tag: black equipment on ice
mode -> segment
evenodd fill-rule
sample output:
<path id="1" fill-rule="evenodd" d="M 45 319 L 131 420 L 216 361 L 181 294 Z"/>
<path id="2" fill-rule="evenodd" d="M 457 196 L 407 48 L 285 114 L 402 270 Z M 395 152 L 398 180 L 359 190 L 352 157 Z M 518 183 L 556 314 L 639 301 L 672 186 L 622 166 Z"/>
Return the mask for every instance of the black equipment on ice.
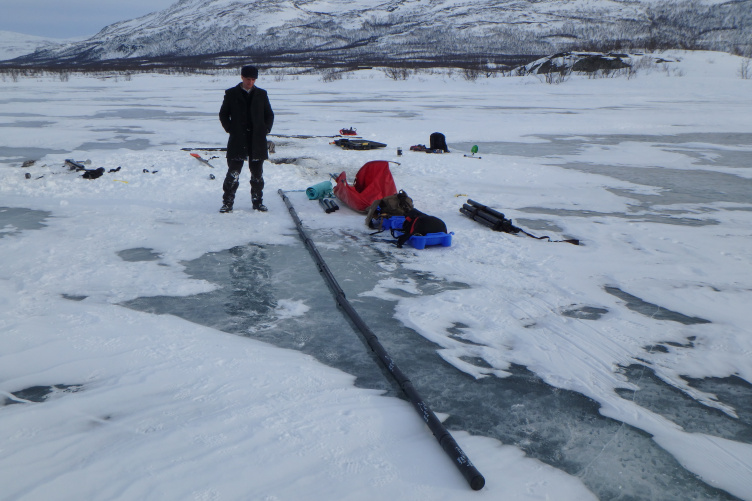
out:
<path id="1" fill-rule="evenodd" d="M 511 219 L 507 219 L 504 214 L 484 205 L 469 199 L 468 203 L 464 204 L 459 210 L 463 214 L 495 231 L 500 231 L 513 234 L 522 233 L 530 237 L 537 239 L 547 239 L 551 242 L 564 242 L 579 245 L 579 239 L 553 240 L 547 236 L 537 237 L 518 227 L 513 224 Z"/>
<path id="2" fill-rule="evenodd" d="M 449 152 L 446 142 L 445 135 L 439 132 L 435 132 L 430 135 L 429 140 L 430 150 L 440 150 L 447 153 Z"/>
<path id="3" fill-rule="evenodd" d="M 333 198 L 319 198 L 319 203 L 327 214 L 331 213 L 339 209 L 339 207 L 336 203 Z"/>
<path id="4" fill-rule="evenodd" d="M 444 221 L 434 216 L 427 215 L 416 209 L 412 209 L 405 215 L 405 219 L 402 228 L 402 234 L 397 237 L 397 247 L 400 248 L 414 235 L 427 235 L 433 233 L 447 233 L 447 228 Z M 394 230 L 392 234 L 394 237 Z"/>
<path id="5" fill-rule="evenodd" d="M 100 177 L 104 174 L 105 170 L 103 167 L 102 167 L 95 169 L 91 170 L 85 169 L 85 173 L 81 176 L 85 179 L 95 179 Z"/>
<path id="6" fill-rule="evenodd" d="M 387 147 L 387 144 L 374 141 L 362 139 L 358 139 L 340 138 L 342 139 L 337 139 L 331 143 L 344 149 L 349 150 L 368 150 Z"/>

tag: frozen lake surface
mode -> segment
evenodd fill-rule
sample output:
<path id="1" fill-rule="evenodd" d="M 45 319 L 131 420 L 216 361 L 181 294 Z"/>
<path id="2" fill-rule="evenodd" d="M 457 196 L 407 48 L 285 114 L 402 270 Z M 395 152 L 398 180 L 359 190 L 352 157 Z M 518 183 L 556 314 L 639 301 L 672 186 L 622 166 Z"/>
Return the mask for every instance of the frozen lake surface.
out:
<path id="1" fill-rule="evenodd" d="M 512 366 L 509 377 L 477 380 L 451 366 L 436 354 L 437 347 L 394 319 L 394 302 L 362 294 L 374 289 L 380 280 L 412 281 L 416 294 L 431 295 L 448 290 L 468 288 L 466 284 L 445 282 L 431 275 L 407 270 L 395 263 L 393 255 L 370 248 L 365 237 L 353 238 L 346 234 L 321 231 L 315 238 L 321 242 L 341 242 L 335 247 L 321 253 L 358 312 L 430 404 L 452 416 L 444 423 L 451 429 L 464 430 L 517 446 L 531 456 L 578 477 L 601 499 L 629 499 L 702 500 L 735 498 L 700 481 L 641 431 L 599 415 L 597 403 L 576 393 L 551 387 L 523 366 Z M 399 398 L 402 394 L 356 331 L 342 314 L 302 242 L 293 246 L 245 246 L 207 255 L 185 264 L 189 276 L 215 283 L 221 287 L 211 292 L 189 297 L 152 297 L 130 300 L 125 306 L 151 313 L 176 315 L 187 320 L 312 355 L 321 362 L 357 376 L 356 386 L 381 390 Z M 640 403 L 693 431 L 714 434 L 733 440 L 752 442 L 752 386 L 737 378 L 703 380 L 704 392 L 735 396 L 727 401 L 747 415 L 739 420 L 697 404 L 694 400 L 662 382 L 643 366 L 623 367 L 627 379 L 642 388 L 639 392 L 624 391 L 622 396 Z M 701 322 L 630 296 L 628 306 L 659 320 L 694 323 Z M 288 314 L 303 304 L 310 309 L 303 318 Z M 464 362 L 490 367 L 482 358 L 466 356 Z M 395 288 L 390 292 L 406 297 L 413 294 Z M 646 347 L 646 351 L 666 350 L 665 345 Z M 155 255 L 143 248 L 144 261 Z M 614 482 L 614 471 L 619 471 L 618 483 Z M 563 313 L 578 317 L 576 311 Z M 456 325 L 458 331 L 468 326 Z"/>
<path id="2" fill-rule="evenodd" d="M 734 76 L 738 57 L 686 53 L 685 78 L 648 74 L 635 79 L 582 79 L 555 86 L 533 79 L 505 78 L 471 81 L 435 75 L 394 82 L 375 71 L 328 83 L 313 76 L 262 79 L 275 111 L 276 153 L 265 166 L 267 215 L 251 212 L 245 171 L 234 214 L 218 215 L 225 159 L 211 158 L 212 170 L 179 148 L 223 146 L 226 140 L 216 116 L 223 89 L 235 84 L 235 77 L 138 75 L 128 79 L 77 77 L 63 83 L 44 77 L 2 83 L 0 126 L 0 340 L 5 348 L 0 358 L 0 450 L 0 480 L 14 499 L 49 499 L 50 492 L 65 492 L 77 500 L 99 491 L 121 499 L 139 499 L 165 488 L 166 499 L 370 499 L 518 499 L 752 499 L 752 345 L 749 335 L 752 276 L 752 183 L 749 82 Z M 362 164 L 371 159 L 388 159 L 396 182 L 423 211 L 441 217 L 455 234 L 450 248 L 399 249 L 370 234 L 362 215 L 345 208 L 327 215 L 301 191 L 343 170 L 351 181 Z M 487 479 L 483 492 L 470 493 L 335 302 L 275 191 L 285 189 L 349 300 Z M 581 240 L 579 246 L 493 232 L 458 213 L 468 197 L 498 209 L 532 234 Z M 343 151 L 328 143 L 343 126 L 355 126 L 364 138 L 388 143 L 384 150 Z M 435 131 L 445 132 L 452 153 L 441 156 L 408 151 Z M 68 157 L 107 169 L 101 179 L 85 180 L 63 164 Z M 236 484 L 249 460 L 257 467 L 253 483 Z M 482 159 L 464 158 L 475 144 Z"/>

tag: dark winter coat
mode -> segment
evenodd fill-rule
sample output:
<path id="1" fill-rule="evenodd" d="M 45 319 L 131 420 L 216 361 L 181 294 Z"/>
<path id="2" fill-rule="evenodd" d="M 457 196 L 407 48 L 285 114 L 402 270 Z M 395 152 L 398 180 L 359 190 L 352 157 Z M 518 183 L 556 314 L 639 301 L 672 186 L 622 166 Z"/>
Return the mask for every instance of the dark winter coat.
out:
<path id="1" fill-rule="evenodd" d="M 250 95 L 242 88 L 242 82 L 237 85 L 225 91 L 224 99 L 219 114 L 219 119 L 224 129 L 229 135 L 226 155 L 228 159 L 237 159 L 264 160 L 268 158 L 266 135 L 271 131 L 274 119 L 274 115 L 266 91 L 255 86 Z M 247 100 L 251 98 L 250 107 Z"/>

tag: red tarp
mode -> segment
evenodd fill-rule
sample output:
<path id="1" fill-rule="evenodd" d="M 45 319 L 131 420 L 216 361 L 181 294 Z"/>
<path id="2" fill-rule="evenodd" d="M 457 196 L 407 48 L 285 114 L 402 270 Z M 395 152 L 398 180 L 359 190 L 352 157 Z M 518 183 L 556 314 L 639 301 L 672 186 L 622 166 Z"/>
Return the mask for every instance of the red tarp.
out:
<path id="1" fill-rule="evenodd" d="M 352 209 L 362 212 L 366 212 L 373 202 L 397 193 L 397 189 L 390 171 L 388 161 L 369 161 L 361 167 L 356 176 L 353 186 L 347 184 L 346 175 L 344 171 L 336 178 L 336 184 L 333 189 L 335 196 Z"/>

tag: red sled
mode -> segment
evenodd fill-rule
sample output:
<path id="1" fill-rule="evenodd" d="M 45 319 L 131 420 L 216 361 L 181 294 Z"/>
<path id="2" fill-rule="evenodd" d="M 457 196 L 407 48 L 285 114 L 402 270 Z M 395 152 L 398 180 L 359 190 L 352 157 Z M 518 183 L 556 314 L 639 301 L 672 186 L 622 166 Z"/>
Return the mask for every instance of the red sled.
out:
<path id="1" fill-rule="evenodd" d="M 357 211 L 366 212 L 373 202 L 397 193 L 397 189 L 390 170 L 388 161 L 379 160 L 370 161 L 363 165 L 356 175 L 354 185 L 348 185 L 344 171 L 336 177 L 336 184 L 333 189 L 334 195 L 349 207 Z"/>
<path id="2" fill-rule="evenodd" d="M 339 130 L 340 135 L 357 135 L 357 130 L 353 127 L 349 128 L 344 128 Z"/>

